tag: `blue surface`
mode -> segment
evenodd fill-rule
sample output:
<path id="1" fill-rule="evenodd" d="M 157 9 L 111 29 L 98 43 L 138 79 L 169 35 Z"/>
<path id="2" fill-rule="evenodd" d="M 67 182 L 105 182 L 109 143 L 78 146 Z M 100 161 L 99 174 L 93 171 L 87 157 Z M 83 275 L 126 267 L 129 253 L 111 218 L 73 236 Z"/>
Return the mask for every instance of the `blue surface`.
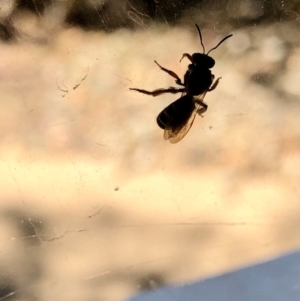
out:
<path id="1" fill-rule="evenodd" d="M 300 301 L 300 252 L 299 251 L 262 263 L 219 276 L 194 283 L 190 285 L 166 287 L 153 292 L 145 292 L 128 300 L 133 301 L 211 301 Z"/>

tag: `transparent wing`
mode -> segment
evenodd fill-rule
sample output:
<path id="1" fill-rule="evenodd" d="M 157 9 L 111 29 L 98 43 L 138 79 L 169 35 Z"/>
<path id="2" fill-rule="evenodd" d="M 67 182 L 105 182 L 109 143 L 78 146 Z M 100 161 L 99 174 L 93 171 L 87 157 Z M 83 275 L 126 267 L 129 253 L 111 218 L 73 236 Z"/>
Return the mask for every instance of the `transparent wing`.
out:
<path id="1" fill-rule="evenodd" d="M 171 124 L 166 126 L 164 133 L 164 139 L 169 141 L 173 144 L 177 143 L 183 139 L 189 131 L 194 121 L 197 114 L 201 115 L 203 113 L 207 110 L 207 106 L 203 101 L 206 92 L 198 96 L 194 96 L 193 98 L 194 104 L 194 108 L 187 114 L 185 119 L 180 123 L 180 125 L 175 126 Z"/>
<path id="2" fill-rule="evenodd" d="M 173 128 L 166 127 L 165 131 L 164 132 L 164 139 L 170 141 L 170 143 L 174 144 L 178 142 L 183 139 L 190 129 L 195 119 L 196 113 L 197 115 L 197 110 L 195 109 L 192 113 L 188 120 L 181 127 Z"/>

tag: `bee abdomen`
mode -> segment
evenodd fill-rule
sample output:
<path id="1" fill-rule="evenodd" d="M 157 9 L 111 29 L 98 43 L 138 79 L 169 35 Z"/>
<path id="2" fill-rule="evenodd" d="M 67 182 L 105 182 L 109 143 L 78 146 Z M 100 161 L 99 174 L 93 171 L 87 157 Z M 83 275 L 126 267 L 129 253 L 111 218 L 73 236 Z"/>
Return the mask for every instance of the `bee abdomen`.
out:
<path id="1" fill-rule="evenodd" d="M 179 125 L 186 120 L 187 116 L 189 116 L 193 110 L 195 106 L 193 99 L 193 97 L 189 95 L 185 95 L 169 105 L 158 115 L 157 119 L 157 123 L 160 128 L 165 129 L 167 125 L 168 126 L 177 126 Z"/>
<path id="2" fill-rule="evenodd" d="M 165 129 L 167 122 L 168 119 L 167 118 L 164 114 L 164 110 L 163 112 L 159 114 L 157 118 L 157 122 L 158 126 L 162 129 Z"/>

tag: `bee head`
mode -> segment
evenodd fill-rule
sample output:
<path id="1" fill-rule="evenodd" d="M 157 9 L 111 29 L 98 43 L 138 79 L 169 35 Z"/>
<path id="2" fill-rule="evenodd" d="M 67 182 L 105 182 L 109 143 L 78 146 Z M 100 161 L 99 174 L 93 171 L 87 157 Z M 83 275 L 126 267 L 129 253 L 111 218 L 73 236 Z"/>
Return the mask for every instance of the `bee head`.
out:
<path id="1" fill-rule="evenodd" d="M 192 59 L 194 64 L 202 66 L 209 69 L 215 66 L 215 60 L 211 57 L 206 54 L 199 53 L 195 53 L 193 54 L 192 55 Z"/>

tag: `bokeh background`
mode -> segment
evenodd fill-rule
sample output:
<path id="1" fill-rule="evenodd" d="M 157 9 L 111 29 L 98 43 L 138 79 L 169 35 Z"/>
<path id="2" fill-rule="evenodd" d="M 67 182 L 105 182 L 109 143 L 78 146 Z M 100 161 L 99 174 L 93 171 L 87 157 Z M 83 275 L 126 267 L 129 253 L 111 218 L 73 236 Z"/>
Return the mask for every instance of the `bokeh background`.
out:
<path id="1" fill-rule="evenodd" d="M 298 248 L 300 244 L 300 100 L 300 6 L 298 1 L 236 0 L 211 1 L 113 0 L 0 0 L 0 241 L 0 300 L 121 300 L 139 292 L 170 284 L 184 283 L 252 264 Z M 163 140 L 163 134 L 156 124 L 156 115 L 178 96 L 170 94 L 154 98 L 130 91 L 130 87 L 153 89 L 175 85 L 174 80 L 155 65 L 153 60 L 183 76 L 189 61 L 178 62 L 182 54 L 202 51 L 194 23 L 201 27 L 206 50 L 212 48 L 226 35 L 233 32 L 233 36 L 210 54 L 217 61 L 212 73 L 223 78 L 216 90 L 207 94 L 205 100 L 209 107 L 203 118 L 198 117 L 188 135 L 178 144 L 172 145 Z"/>

